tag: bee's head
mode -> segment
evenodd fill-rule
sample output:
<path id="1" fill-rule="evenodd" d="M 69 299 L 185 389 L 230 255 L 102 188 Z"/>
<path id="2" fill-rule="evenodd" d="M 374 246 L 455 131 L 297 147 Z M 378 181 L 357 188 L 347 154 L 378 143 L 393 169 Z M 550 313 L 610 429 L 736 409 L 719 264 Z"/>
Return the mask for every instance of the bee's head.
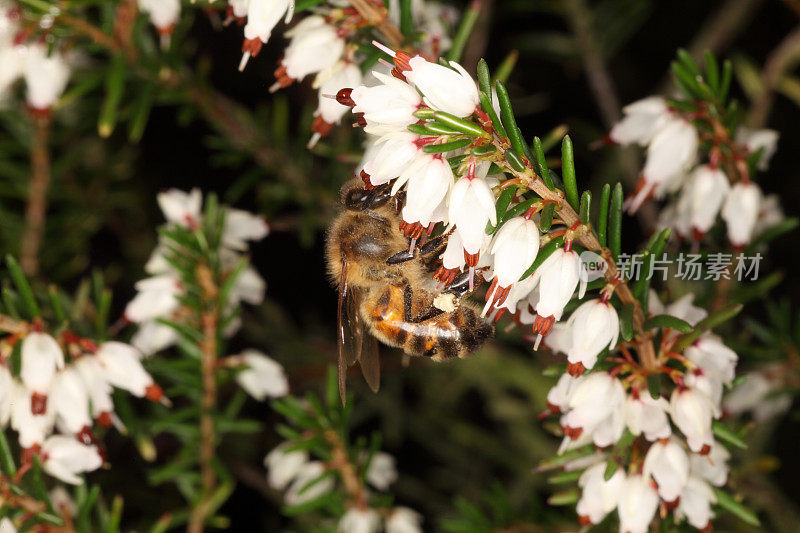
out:
<path id="1" fill-rule="evenodd" d="M 375 209 L 384 205 L 391 199 L 391 189 L 389 184 L 385 184 L 371 189 L 365 189 L 361 187 L 351 187 L 344 192 L 342 200 L 345 208 L 352 211 L 363 211 Z"/>

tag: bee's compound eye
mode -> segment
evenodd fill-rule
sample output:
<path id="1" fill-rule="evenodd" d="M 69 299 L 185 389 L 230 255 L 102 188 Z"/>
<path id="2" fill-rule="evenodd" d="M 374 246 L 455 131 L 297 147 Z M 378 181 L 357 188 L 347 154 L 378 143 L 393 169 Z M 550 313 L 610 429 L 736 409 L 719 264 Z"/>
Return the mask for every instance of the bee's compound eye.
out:
<path id="1" fill-rule="evenodd" d="M 366 202 L 370 195 L 370 192 L 359 188 L 354 188 L 347 192 L 344 199 L 344 204 L 347 209 L 354 210 L 362 210 L 366 207 Z"/>
<path id="2" fill-rule="evenodd" d="M 372 196 L 371 200 L 369 203 L 369 208 L 376 208 L 385 205 L 391 198 L 391 188 L 387 186 L 383 186 L 374 190 Z"/>

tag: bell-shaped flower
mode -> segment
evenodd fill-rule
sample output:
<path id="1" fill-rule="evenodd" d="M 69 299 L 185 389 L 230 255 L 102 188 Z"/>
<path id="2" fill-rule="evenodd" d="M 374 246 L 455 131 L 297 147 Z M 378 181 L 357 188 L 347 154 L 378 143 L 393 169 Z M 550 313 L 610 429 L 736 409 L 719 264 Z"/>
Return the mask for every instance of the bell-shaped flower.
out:
<path id="1" fill-rule="evenodd" d="M 396 507 L 389 511 L 385 524 L 385 533 L 422 533 L 422 516 L 412 509 L 405 507 Z"/>
<path id="2" fill-rule="evenodd" d="M 471 255 L 479 253 L 484 240 L 487 222 L 495 226 L 497 222 L 494 195 L 485 181 L 477 176 L 469 179 L 466 175 L 457 181 L 449 197 L 449 222 L 456 225 L 456 231 L 461 237 L 464 250 Z"/>
<path id="3" fill-rule="evenodd" d="M 170 275 L 162 275 L 141 280 L 134 286 L 139 292 L 126 306 L 124 315 L 126 320 L 137 323 L 170 316 L 180 305 L 178 297 L 182 290 L 177 280 Z"/>
<path id="4" fill-rule="evenodd" d="M 780 197 L 776 194 L 768 194 L 763 197 L 760 204 L 759 214 L 752 235 L 757 236 L 762 234 L 769 229 L 785 220 L 786 216 L 780 203 Z"/>
<path id="5" fill-rule="evenodd" d="M 570 300 L 580 280 L 581 268 L 580 256 L 572 250 L 566 252 L 563 248 L 559 248 L 543 261 L 534 274 L 538 284 L 539 296 L 535 309 L 538 314 L 543 317 L 552 317 L 556 320 L 560 320 L 563 313 L 564 308 Z M 582 299 L 585 288 L 585 282 L 581 288 L 581 293 L 577 296 Z"/>
<path id="6" fill-rule="evenodd" d="M 244 210 L 239 209 L 227 208 L 225 211 L 225 215 L 222 239 L 222 244 L 231 249 L 239 251 L 246 251 L 248 247 L 247 241 L 257 241 L 262 239 L 268 235 L 269 231 L 269 227 L 263 217 L 256 215 Z"/>
<path id="7" fill-rule="evenodd" d="M 538 254 L 540 241 L 538 228 L 534 222 L 528 218 L 520 216 L 511 219 L 504 223 L 496 233 L 491 246 L 491 252 L 494 256 L 494 275 L 500 287 L 509 287 L 520 279 L 522 275 L 531 265 Z"/>
<path id="8" fill-rule="evenodd" d="M 140 361 L 141 353 L 130 345 L 114 341 L 102 343 L 95 354 L 102 369 L 107 382 L 117 388 L 125 390 L 138 397 L 146 397 L 154 402 L 163 399 L 163 392 L 150 375 L 143 367 Z"/>
<path id="9" fill-rule="evenodd" d="M 625 407 L 625 415 L 627 427 L 634 436 L 644 435 L 647 440 L 651 441 L 668 438 L 671 434 L 671 428 L 667 413 L 670 404 L 663 398 L 654 399 L 648 393 L 642 394 L 637 393 L 627 396 Z"/>
<path id="10" fill-rule="evenodd" d="M 180 0 L 138 0 L 139 7 L 141 11 L 148 14 L 152 23 L 157 29 L 159 34 L 166 35 L 172 34 L 179 18 L 181 9 Z"/>
<path id="11" fill-rule="evenodd" d="M 64 367 L 64 355 L 59 345 L 53 337 L 48 334 L 39 332 L 31 332 L 22 340 L 20 378 L 25 385 L 33 394 L 33 402 L 28 407 L 32 409 L 35 414 L 40 414 L 44 412 L 44 404 L 57 370 Z"/>
<path id="12" fill-rule="evenodd" d="M 20 45 L 15 46 L 12 44 L 4 47 L 0 42 L 0 99 L 2 99 L 7 90 L 24 74 L 25 68 L 25 59 L 27 55 L 28 47 Z M 3 19 L 2 13 L 0 19 Z"/>
<path id="13" fill-rule="evenodd" d="M 18 530 L 13 521 L 7 517 L 3 517 L 5 518 L 0 519 L 0 533 L 17 533 Z M 51 499 L 52 501 L 52 496 Z"/>
<path id="14" fill-rule="evenodd" d="M 284 498 L 286 504 L 292 506 L 299 505 L 314 500 L 319 497 L 330 492 L 334 487 L 335 483 L 334 478 L 330 476 L 326 476 L 326 467 L 321 461 L 312 461 L 305 463 L 301 466 L 286 492 Z"/>
<path id="15" fill-rule="evenodd" d="M 326 23 L 323 17 L 314 15 L 306 18 L 292 30 L 285 33 L 291 40 L 285 51 L 279 70 L 283 75 L 279 77 L 278 84 L 282 86 L 286 85 L 286 81 L 300 81 L 308 75 L 317 73 L 332 67 L 342 57 L 345 47 L 345 42 L 334 26 Z"/>
<path id="16" fill-rule="evenodd" d="M 274 28 L 294 3 L 293 0 L 249 0 L 246 9 L 247 23 L 244 28 L 244 37 L 248 40 L 253 40 L 258 39 L 263 43 L 267 43 Z"/>
<path id="17" fill-rule="evenodd" d="M 720 410 L 723 390 L 723 384 L 718 375 L 704 370 L 700 368 L 695 369 L 687 372 L 684 377 L 684 381 L 685 385 L 701 392 L 709 398 L 715 410 Z"/>
<path id="18" fill-rule="evenodd" d="M 610 303 L 598 299 L 593 299 L 584 303 L 573 312 L 568 321 L 568 326 L 572 333 L 572 343 L 567 353 L 569 363 L 576 366 L 578 375 L 584 369 L 590 369 L 594 366 L 601 351 L 607 347 L 614 348 L 617 342 L 619 333 L 619 321 L 617 313 Z"/>
<path id="19" fill-rule="evenodd" d="M 89 393 L 86 385 L 79 372 L 73 364 L 58 372 L 53 382 L 50 395 L 52 406 L 60 423 L 71 434 L 77 434 L 91 427 L 92 421 L 90 414 Z"/>
<path id="20" fill-rule="evenodd" d="M 669 112 L 664 98 L 657 96 L 653 96 L 631 103 L 623 108 L 624 117 L 612 127 L 609 133 L 609 137 L 613 142 L 623 145 L 638 144 L 642 146 L 646 146 L 661 126 L 666 122 Z"/>
<path id="21" fill-rule="evenodd" d="M 359 507 L 352 507 L 340 518 L 337 527 L 337 533 L 377 533 L 380 528 L 381 519 L 379 513 L 374 509 L 367 507 L 363 509 Z"/>
<path id="22" fill-rule="evenodd" d="M 381 137 L 374 150 L 370 151 L 369 157 L 364 159 L 363 170 L 369 177 L 371 185 L 377 186 L 386 183 L 398 177 L 419 158 L 427 161 L 427 156 L 423 154 L 415 143 L 417 136 L 409 132 L 402 132 L 398 131 Z"/>
<path id="23" fill-rule="evenodd" d="M 728 461 L 730 458 L 730 454 L 726 448 L 720 443 L 715 441 L 711 446 L 709 453 L 703 455 L 694 453 L 690 454 L 690 470 L 691 476 L 701 478 L 713 485 L 719 487 L 724 486 L 727 482 L 729 472 Z"/>
<path id="24" fill-rule="evenodd" d="M 11 427 L 18 432 L 19 445 L 24 449 L 30 448 L 37 444 L 41 444 L 52 431 L 55 420 L 55 410 L 48 404 L 42 414 L 34 414 L 31 409 L 32 401 L 32 393 L 20 381 L 15 381 L 12 394 Z"/>
<path id="25" fill-rule="evenodd" d="M 157 194 L 157 201 L 167 221 L 189 229 L 194 229 L 198 227 L 201 221 L 202 194 L 199 188 L 194 188 L 189 193 L 174 188 Z"/>
<path id="26" fill-rule="evenodd" d="M 572 341 L 572 333 L 568 323 L 555 323 L 548 334 L 544 339 L 545 344 L 552 352 L 566 354 L 571 347 Z"/>
<path id="27" fill-rule="evenodd" d="M 654 190 L 658 191 L 669 187 L 670 181 L 681 175 L 693 162 L 696 156 L 698 145 L 698 134 L 693 125 L 684 119 L 676 117 L 670 117 L 663 127 L 659 128 L 649 144 L 644 168 L 642 174 L 643 181 L 640 188 L 630 203 L 630 212 L 635 212 Z"/>
<path id="28" fill-rule="evenodd" d="M 243 20 L 247 18 L 248 11 L 250 0 L 228 0 L 228 4 L 230 12 L 234 18 Z"/>
<path id="29" fill-rule="evenodd" d="M 708 333 L 703 335 L 691 346 L 684 351 L 684 355 L 690 360 L 705 371 L 715 375 L 726 385 L 730 385 L 735 377 L 735 370 L 738 360 L 737 354 L 732 350 L 723 344 L 721 340 L 718 336 Z"/>
<path id="30" fill-rule="evenodd" d="M 462 66 L 455 62 L 451 61 L 452 69 L 436 63 L 430 62 L 420 56 L 415 56 L 408 61 L 412 70 L 403 72 L 410 83 L 411 82 L 423 93 L 426 104 L 435 109 L 447 112 L 459 117 L 467 117 L 474 112 L 480 101 L 476 83 Z"/>
<path id="31" fill-rule="evenodd" d="M 716 410 L 710 398 L 704 393 L 696 389 L 687 387 L 678 387 L 672 393 L 670 403 L 670 414 L 672 420 L 685 436 L 690 449 L 695 452 L 708 453 L 713 442 L 712 419 L 719 414 Z"/>
<path id="32" fill-rule="evenodd" d="M 48 53 L 48 48 L 43 44 L 29 45 L 25 59 L 24 74 L 27 89 L 26 96 L 28 106 L 37 111 L 42 112 L 50 109 L 56 102 L 66 88 L 70 74 L 70 69 L 65 58 L 58 52 Z"/>
<path id="33" fill-rule="evenodd" d="M 290 443 L 283 443 L 275 448 L 265 457 L 264 462 L 268 475 L 267 479 L 270 487 L 276 490 L 284 490 L 295 478 L 300 472 L 303 466 L 309 462 L 309 454 L 304 450 L 300 450 L 288 451 Z"/>
<path id="34" fill-rule="evenodd" d="M 426 228 L 434 220 L 437 207 L 442 204 L 453 184 L 453 174 L 449 163 L 440 157 L 429 156 L 424 158 L 418 158 L 400 177 L 393 188 L 394 192 L 398 187 L 397 183 L 407 183 L 406 205 L 402 209 L 402 218 L 409 224 L 417 223 Z"/>
<path id="35" fill-rule="evenodd" d="M 396 482 L 398 475 L 394 457 L 384 452 L 377 452 L 371 457 L 366 473 L 366 481 L 371 485 L 381 491 L 386 491 L 392 483 Z"/>
<path id="36" fill-rule="evenodd" d="M 739 182 L 732 187 L 723 206 L 721 215 L 727 225 L 728 240 L 735 246 L 743 247 L 750 242 L 760 210 L 762 195 L 760 188 L 752 182 L 745 183 Z"/>
<path id="37" fill-rule="evenodd" d="M 736 133 L 736 142 L 741 145 L 744 145 L 751 154 L 762 151 L 757 166 L 758 170 L 766 170 L 772 157 L 776 151 L 779 134 L 777 131 L 769 129 L 753 129 L 745 127 L 740 127 Z"/>
<path id="38" fill-rule="evenodd" d="M 254 305 L 260 305 L 263 301 L 266 288 L 266 282 L 253 267 L 248 266 L 240 272 L 232 287 L 228 298 L 229 304 L 237 304 L 240 302 L 245 302 Z"/>
<path id="39" fill-rule="evenodd" d="M 14 406 L 14 380 L 8 368 L 4 365 L 0 365 L 0 428 L 6 427 L 10 419 L 12 410 Z"/>
<path id="40" fill-rule="evenodd" d="M 768 367 L 762 370 L 748 373 L 744 382 L 736 386 L 725 398 L 723 402 L 724 413 L 735 416 L 750 411 L 757 422 L 762 422 L 786 412 L 792 404 L 793 398 L 791 394 L 778 394 L 783 386 L 779 374 L 775 375 L 771 370 L 784 371 L 782 370 Z"/>
<path id="41" fill-rule="evenodd" d="M 148 356 L 161 351 L 177 343 L 180 338 L 176 330 L 173 328 L 160 323 L 154 320 L 150 320 L 141 323 L 131 339 L 131 345 L 140 351 L 143 355 Z"/>
<path id="42" fill-rule="evenodd" d="M 624 410 L 625 392 L 620 380 L 606 372 L 593 372 L 576 386 L 569 401 L 569 410 L 561 419 L 561 424 L 565 429 L 565 434 L 574 439 L 583 434 L 592 435 L 598 427 L 604 424 L 609 424 Z"/>
<path id="43" fill-rule="evenodd" d="M 617 505 L 620 524 L 619 533 L 647 533 L 651 522 L 659 505 L 659 496 L 648 479 L 639 474 L 635 474 L 627 477 L 622 487 Z"/>
<path id="44" fill-rule="evenodd" d="M 422 99 L 417 91 L 411 86 L 397 79 L 373 70 L 373 75 L 382 83 L 373 87 L 361 86 L 355 87 L 349 96 L 354 104 L 353 113 L 362 113 L 367 125 L 388 126 L 395 128 L 404 128 L 418 120 L 412 115 L 421 105 Z"/>
<path id="45" fill-rule="evenodd" d="M 680 496 L 680 501 L 678 506 L 675 511 L 676 518 L 680 521 L 684 519 L 692 526 L 701 531 L 709 531 L 710 521 L 716 516 L 711 506 L 717 502 L 716 496 L 710 486 L 704 480 L 694 477 L 690 477 Z"/>
<path id="46" fill-rule="evenodd" d="M 688 202 L 687 210 L 689 214 L 691 226 L 697 237 L 706 233 L 712 227 L 730 189 L 727 177 L 723 171 L 718 168 L 712 168 L 707 165 L 700 165 L 690 175 L 679 202 Z"/>
<path id="47" fill-rule="evenodd" d="M 667 502 L 673 502 L 679 497 L 689 478 L 689 459 L 685 449 L 674 439 L 669 440 L 660 440 L 652 444 L 648 451 L 643 464 L 643 474 L 646 478 L 651 476 L 658 486 L 658 495 Z"/>
<path id="48" fill-rule="evenodd" d="M 344 115 L 351 109 L 347 106 L 342 104 L 330 95 L 336 95 L 341 89 L 355 87 L 360 85 L 362 81 L 361 69 L 355 64 L 351 62 L 340 61 L 332 68 L 330 73 L 320 80 L 321 73 L 315 81 L 319 84 L 318 93 L 318 106 L 314 114 L 315 118 L 312 128 L 313 135 L 308 147 L 314 147 L 320 138 L 327 136 L 335 125 L 340 123 Z"/>
<path id="49" fill-rule="evenodd" d="M 587 525 L 599 523 L 612 511 L 617 507 L 621 491 L 625 483 L 625 475 L 622 469 L 617 469 L 609 479 L 605 480 L 606 463 L 604 461 L 596 464 L 587 469 L 581 474 L 578 483 L 582 490 L 581 497 L 577 504 L 576 510 L 581 524 Z"/>
<path id="50" fill-rule="evenodd" d="M 69 437 L 61 435 L 53 435 L 44 442 L 41 449 L 42 467 L 44 471 L 63 482 L 75 485 L 82 484 L 83 480 L 78 474 L 94 471 L 102 465 L 103 461 L 96 446 L 85 445 Z"/>
<path id="51" fill-rule="evenodd" d="M 688 293 L 672 303 L 666 306 L 663 305 L 655 291 L 651 289 L 650 296 L 648 300 L 648 311 L 650 315 L 666 314 L 677 317 L 687 322 L 691 325 L 695 325 L 706 317 L 708 313 L 705 309 L 693 305 L 694 298 L 694 294 Z"/>
<path id="52" fill-rule="evenodd" d="M 74 368 L 80 375 L 89 397 L 92 417 L 97 420 L 101 426 L 108 427 L 114 423 L 121 424 L 115 418 L 113 401 L 111 395 L 113 390 L 106 380 L 103 369 L 95 356 L 91 355 L 86 355 L 81 357 L 73 363 Z"/>
<path id="53" fill-rule="evenodd" d="M 247 368 L 236 375 L 236 382 L 254 398 L 263 402 L 267 397 L 274 398 L 284 396 L 288 393 L 289 389 L 288 381 L 282 366 L 266 355 L 256 350 L 247 350 L 236 356 Z"/>
<path id="54" fill-rule="evenodd" d="M 575 390 L 578 386 L 585 378 L 581 376 L 579 377 L 574 377 L 565 372 L 560 377 L 556 385 L 548 392 L 546 401 L 549 409 L 553 412 L 562 412 L 568 409 L 569 403 Z"/>

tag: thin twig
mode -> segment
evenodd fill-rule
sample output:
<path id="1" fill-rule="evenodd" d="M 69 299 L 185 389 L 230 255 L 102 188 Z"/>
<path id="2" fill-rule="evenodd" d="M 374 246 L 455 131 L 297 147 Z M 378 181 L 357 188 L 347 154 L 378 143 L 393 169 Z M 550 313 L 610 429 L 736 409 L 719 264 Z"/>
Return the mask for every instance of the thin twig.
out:
<path id="1" fill-rule="evenodd" d="M 187 529 L 190 533 L 201 533 L 209 514 L 209 505 L 216 483 L 216 476 L 213 465 L 216 452 L 216 435 L 214 417 L 217 401 L 217 386 L 216 367 L 218 346 L 217 339 L 220 312 L 218 304 L 218 291 L 211 270 L 206 266 L 202 266 L 197 269 L 196 277 L 203 290 L 203 296 L 208 307 L 201 317 L 203 332 L 203 338 L 200 344 L 201 356 L 202 395 L 201 400 L 200 430 L 201 436 L 199 455 L 201 475 L 202 494 L 199 502 L 192 510 Z"/>
<path id="2" fill-rule="evenodd" d="M 746 122 L 753 128 L 761 128 L 767 123 L 774 101 L 776 91 L 785 73 L 796 64 L 800 56 L 800 26 L 788 34 L 768 56 L 761 77 L 762 86 L 760 94 L 753 102 Z"/>
<path id="3" fill-rule="evenodd" d="M 30 151 L 31 173 L 25 217 L 25 225 L 22 236 L 20 252 L 21 266 L 27 275 L 34 276 L 39 272 L 39 254 L 44 234 L 46 222 L 47 196 L 51 177 L 50 156 L 48 144 L 51 120 L 49 115 L 32 115 L 33 132 Z"/>
<path id="4" fill-rule="evenodd" d="M 355 466 L 350 460 L 347 451 L 347 446 L 337 431 L 333 430 L 329 430 L 324 433 L 325 439 L 331 447 L 331 459 L 327 466 L 336 470 L 339 474 L 342 480 L 345 492 L 347 495 L 351 505 L 365 510 L 367 506 L 366 491 Z"/>
<path id="5" fill-rule="evenodd" d="M 386 10 L 379 8 L 374 4 L 366 0 L 351 0 L 350 3 L 359 13 L 361 17 L 375 26 L 387 39 L 391 47 L 396 49 L 401 47 L 404 41 L 403 35 L 397 27 L 388 20 Z"/>

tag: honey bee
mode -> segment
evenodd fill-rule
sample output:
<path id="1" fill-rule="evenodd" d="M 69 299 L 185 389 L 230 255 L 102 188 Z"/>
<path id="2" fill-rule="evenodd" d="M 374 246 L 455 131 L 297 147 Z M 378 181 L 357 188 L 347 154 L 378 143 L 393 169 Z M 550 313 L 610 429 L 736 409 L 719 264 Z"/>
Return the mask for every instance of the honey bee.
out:
<path id="1" fill-rule="evenodd" d="M 399 231 L 401 195 L 391 197 L 389 184 L 368 190 L 350 185 L 343 189 L 341 212 L 332 223 L 327 236 L 326 255 L 329 271 L 334 284 L 338 284 L 338 306 L 337 321 L 339 385 L 341 400 L 345 402 L 346 370 L 358 361 L 366 382 L 376 393 L 380 384 L 380 364 L 377 341 L 402 349 L 407 355 L 428 357 L 436 361 L 467 356 L 492 336 L 494 327 L 480 318 L 478 308 L 460 298 L 469 292 L 468 273 L 461 274 L 445 291 L 438 290 L 432 277 L 438 257 L 446 244 L 446 235 L 431 239 L 419 248 L 409 247 L 409 240 Z M 446 307 L 434 299 L 450 296 L 452 305 Z"/>

